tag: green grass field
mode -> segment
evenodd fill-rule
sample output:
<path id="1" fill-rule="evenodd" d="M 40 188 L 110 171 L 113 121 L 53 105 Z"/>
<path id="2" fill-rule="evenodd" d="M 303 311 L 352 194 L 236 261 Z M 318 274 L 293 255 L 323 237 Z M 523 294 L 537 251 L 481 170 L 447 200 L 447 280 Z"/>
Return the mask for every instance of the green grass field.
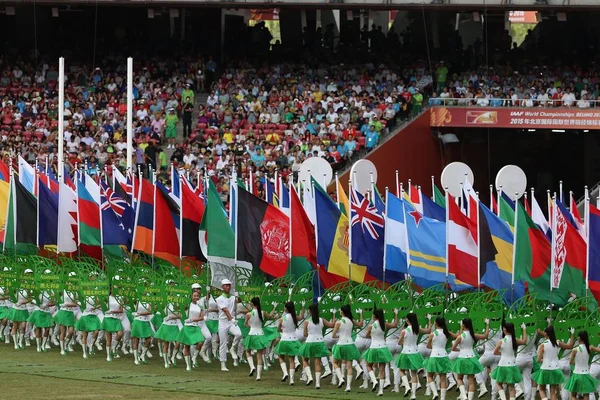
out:
<path id="1" fill-rule="evenodd" d="M 264 373 L 260 382 L 248 377 L 249 367 L 244 364 L 236 368 L 229 365 L 230 373 L 220 372 L 218 363 L 206 364 L 199 359 L 200 368 L 186 373 L 184 360 L 178 362 L 178 368 L 165 369 L 155 347 L 152 351 L 154 355 L 147 365 L 134 366 L 132 355 L 107 363 L 104 351 L 84 361 L 78 345 L 75 352 L 63 357 L 55 347 L 47 353 L 37 353 L 33 342 L 31 347 L 17 351 L 10 345 L 0 344 L 0 398 L 13 400 L 26 399 L 211 399 L 224 399 L 238 397 L 250 400 L 256 399 L 267 400 L 298 398 L 330 399 L 334 398 L 355 399 L 377 396 L 372 391 L 357 389 L 362 382 L 354 382 L 352 393 L 348 394 L 330 384 L 330 378 L 325 379 L 320 390 L 310 387 L 305 387 L 303 382 L 299 381 L 300 373 L 295 373 L 296 386 L 291 387 L 286 383 L 280 383 L 281 371 L 277 365 Z M 399 395 L 386 391 L 384 397 L 403 398 Z M 456 398 L 454 393 L 449 393 L 448 399 Z"/>

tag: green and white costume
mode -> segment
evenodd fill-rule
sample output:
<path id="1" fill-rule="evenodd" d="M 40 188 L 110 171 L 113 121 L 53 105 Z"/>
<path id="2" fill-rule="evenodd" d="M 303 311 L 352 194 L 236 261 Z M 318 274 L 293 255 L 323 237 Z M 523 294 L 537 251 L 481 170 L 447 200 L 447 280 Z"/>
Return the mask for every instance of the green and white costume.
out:
<path id="1" fill-rule="evenodd" d="M 0 287 L 0 321 L 4 319 L 7 319 L 11 317 L 11 305 L 10 301 L 5 299 L 1 299 L 1 298 L 6 297 L 4 289 Z"/>
<path id="2" fill-rule="evenodd" d="M 246 350 L 261 350 L 265 349 L 270 346 L 270 341 L 266 337 L 263 330 L 263 325 L 258 312 L 255 308 L 250 311 L 250 317 L 248 323 L 250 327 L 248 334 L 244 339 L 243 343 Z"/>
<path id="3" fill-rule="evenodd" d="M 299 348 L 299 356 L 308 359 L 325 357 L 329 355 L 323 339 L 323 319 L 319 317 L 318 324 L 314 324 L 312 318 L 308 318 L 308 335 L 304 344 Z"/>
<path id="4" fill-rule="evenodd" d="M 76 294 L 70 291 L 64 290 L 63 295 L 63 304 L 61 304 L 59 310 L 53 319 L 57 325 L 61 325 L 67 327 L 74 327 L 76 322 L 76 318 L 75 314 L 78 310 L 78 306 L 69 306 L 66 304 L 77 304 L 76 299 Z"/>
<path id="5" fill-rule="evenodd" d="M 371 332 L 371 343 L 369 348 L 362 354 L 362 358 L 369 364 L 378 363 L 387 363 L 393 361 L 393 356 L 391 352 L 388 348 L 385 339 L 385 327 L 380 327 L 379 321 L 375 320 L 372 325 Z"/>
<path id="6" fill-rule="evenodd" d="M 437 374 L 446 374 L 451 372 L 451 365 L 446 349 L 447 338 L 442 329 L 438 328 L 433 332 L 432 349 L 430 356 L 425 362 L 423 366 L 427 372 Z"/>
<path id="7" fill-rule="evenodd" d="M 188 314 L 188 318 L 185 322 L 183 327 L 180 331 L 176 341 L 185 345 L 195 345 L 198 343 L 204 342 L 205 339 L 201 331 L 200 325 L 200 321 L 193 321 L 191 320 L 196 319 L 201 315 L 201 310 L 200 306 L 196 303 L 191 302 L 189 306 Z"/>
<path id="8" fill-rule="evenodd" d="M 182 325 L 181 321 L 177 316 L 174 310 L 174 305 L 169 303 L 165 310 L 166 317 L 163 320 L 163 322 L 158 330 L 154 336 L 158 339 L 167 342 L 176 342 Z"/>
<path id="9" fill-rule="evenodd" d="M 23 289 L 19 289 L 17 295 L 17 302 L 13 304 L 12 310 L 11 311 L 11 315 L 10 319 L 14 322 L 26 322 L 29 316 L 27 305 L 29 303 L 21 303 L 29 300 L 29 294 L 27 290 Z"/>
<path id="10" fill-rule="evenodd" d="M 584 345 L 579 345 L 576 349 L 577 352 L 575 356 L 575 367 L 568 380 L 564 385 L 564 389 L 571 393 L 586 394 L 592 393 L 596 391 L 600 382 L 592 377 L 590 374 L 590 370 L 589 363 L 590 355 Z"/>
<path id="11" fill-rule="evenodd" d="M 123 330 L 122 318 L 122 314 L 117 312 L 121 310 L 121 305 L 114 296 L 110 295 L 108 303 L 109 309 L 105 314 L 102 323 L 102 329 L 107 333 L 115 333 Z"/>
<path id="12" fill-rule="evenodd" d="M 454 361 L 452 365 L 452 371 L 459 375 L 474 375 L 483 371 L 483 367 L 480 362 L 473 349 L 475 342 L 469 331 L 461 333 L 461 341 L 459 345 L 459 352 L 458 356 Z"/>
<path id="13" fill-rule="evenodd" d="M 360 353 L 352 338 L 353 327 L 353 323 L 348 317 L 342 317 L 340 321 L 340 326 L 338 330 L 338 342 L 333 346 L 332 351 L 333 356 L 335 360 L 351 361 L 360 359 Z"/>
<path id="14" fill-rule="evenodd" d="M 281 356 L 298 356 L 301 344 L 297 337 L 296 332 L 296 327 L 293 319 L 291 314 L 286 313 L 281 318 L 282 322 L 282 326 L 281 339 L 277 345 L 275 349 L 275 353 Z"/>
<path id="15" fill-rule="evenodd" d="M 34 310 L 30 315 L 27 321 L 37 328 L 51 328 L 54 324 L 49 306 L 50 300 L 50 295 L 48 292 L 44 291 L 41 295 L 37 306 L 35 306 Z"/>
<path id="16" fill-rule="evenodd" d="M 565 377 L 559 365 L 558 354 L 561 348 L 558 345 L 554 346 L 548 339 L 539 346 L 543 348 L 543 360 L 540 369 L 532 375 L 532 380 L 536 382 L 539 385 L 557 385 L 561 384 L 565 381 Z"/>
<path id="17" fill-rule="evenodd" d="M 417 343 L 419 336 L 419 332 L 413 332 L 412 326 L 409 326 L 404 329 L 403 347 L 401 353 L 396 360 L 396 366 L 402 370 L 407 370 L 416 371 L 422 368 L 424 363 L 424 360 L 418 349 Z"/>
<path id="18" fill-rule="evenodd" d="M 520 371 L 516 363 L 515 350 L 513 347 L 511 335 L 506 335 L 502 340 L 500 349 L 501 353 L 500 359 L 497 368 L 492 372 L 491 376 L 496 382 L 504 384 L 513 384 L 520 383 L 523 379 Z"/>
<path id="19" fill-rule="evenodd" d="M 153 328 L 151 322 L 152 318 L 152 314 L 144 315 L 139 315 L 142 313 L 151 312 L 151 308 L 149 304 L 141 301 L 138 301 L 134 318 L 132 325 L 131 333 L 131 337 L 136 338 L 143 339 L 147 338 L 154 337 L 154 333 Z"/>
<path id="20" fill-rule="evenodd" d="M 90 332 L 98 331 L 102 329 L 102 323 L 104 316 L 101 309 L 97 308 L 96 298 L 92 296 L 86 296 L 85 301 L 86 307 L 81 317 L 77 322 L 75 326 L 77 331 Z"/>

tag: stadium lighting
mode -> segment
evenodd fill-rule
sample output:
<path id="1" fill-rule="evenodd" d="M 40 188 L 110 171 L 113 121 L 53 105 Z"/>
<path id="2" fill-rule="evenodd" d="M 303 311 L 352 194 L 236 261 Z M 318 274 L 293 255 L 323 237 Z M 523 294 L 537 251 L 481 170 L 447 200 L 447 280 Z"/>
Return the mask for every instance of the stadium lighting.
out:
<path id="1" fill-rule="evenodd" d="M 553 129 L 552 132 L 557 133 L 565 133 L 565 130 L 559 130 Z"/>
<path id="2" fill-rule="evenodd" d="M 449 134 L 438 134 L 438 138 L 442 141 L 443 144 L 457 143 L 460 141 L 459 140 L 456 135 L 452 133 L 447 133 Z"/>
<path id="3" fill-rule="evenodd" d="M 583 133 L 587 133 L 590 131 L 586 129 L 587 130 L 583 130 Z"/>
<path id="4" fill-rule="evenodd" d="M 536 129 L 528 129 L 528 132 L 536 132 Z"/>

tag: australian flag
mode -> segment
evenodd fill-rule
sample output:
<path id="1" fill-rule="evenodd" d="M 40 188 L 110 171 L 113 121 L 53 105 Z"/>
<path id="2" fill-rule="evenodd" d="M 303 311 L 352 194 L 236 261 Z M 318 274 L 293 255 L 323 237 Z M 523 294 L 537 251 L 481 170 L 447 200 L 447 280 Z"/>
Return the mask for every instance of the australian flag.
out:
<path id="1" fill-rule="evenodd" d="M 135 214 L 131 206 L 104 182 L 100 182 L 101 192 L 101 203 L 103 230 L 104 235 L 103 240 L 105 245 L 124 245 L 131 250 L 131 245 L 135 219 Z"/>

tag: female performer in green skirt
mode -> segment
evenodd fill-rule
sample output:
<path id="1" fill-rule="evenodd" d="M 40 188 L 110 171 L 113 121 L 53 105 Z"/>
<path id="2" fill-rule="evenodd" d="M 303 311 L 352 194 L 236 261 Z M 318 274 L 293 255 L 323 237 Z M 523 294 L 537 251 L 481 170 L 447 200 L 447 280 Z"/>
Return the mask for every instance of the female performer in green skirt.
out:
<path id="1" fill-rule="evenodd" d="M 151 324 L 152 316 L 152 310 L 150 304 L 143 302 L 140 300 L 137 302 L 136 313 L 134 313 L 134 318 L 131 331 L 131 336 L 133 340 L 133 347 L 134 361 L 135 365 L 139 365 L 140 363 L 147 364 L 146 358 L 146 354 L 150 346 L 151 340 L 154 335 Z M 145 340 L 141 347 L 141 353 L 139 353 L 139 343 L 140 339 Z"/>
<path id="2" fill-rule="evenodd" d="M 75 326 L 75 330 L 82 332 L 82 342 L 83 358 L 88 359 L 88 351 L 92 356 L 94 353 L 94 345 L 98 337 L 99 332 L 102 328 L 102 323 L 100 319 L 103 315 L 101 309 L 101 305 L 97 298 L 93 296 L 86 296 L 85 301 L 86 307 L 81 317 L 77 322 Z"/>
<path id="3" fill-rule="evenodd" d="M 424 360 L 418 349 L 418 343 L 419 335 L 424 334 L 429 334 L 431 331 L 431 315 L 427 315 L 428 321 L 428 327 L 424 328 L 420 327 L 417 315 L 414 313 L 408 313 L 406 317 L 406 323 L 407 327 L 400 333 L 398 344 L 403 347 L 401 353 L 396 360 L 396 365 L 400 370 L 401 381 L 405 390 L 404 395 L 406 396 L 410 390 L 412 399 L 416 398 L 417 382 L 418 378 L 417 373 L 423 366 Z M 410 370 L 411 378 L 410 386 L 407 374 Z"/>
<path id="4" fill-rule="evenodd" d="M 40 294 L 38 304 L 32 314 L 29 316 L 28 321 L 35 329 L 37 352 L 46 352 L 46 346 L 49 335 L 49 328 L 54 326 L 52 319 L 51 313 L 49 308 L 54 306 L 54 302 L 51 300 L 49 292 L 45 291 Z M 43 341 L 41 340 L 43 335 Z"/>
<path id="5" fill-rule="evenodd" d="M 338 388 L 341 388 L 346 381 L 345 393 L 351 391 L 352 374 L 353 369 L 352 367 L 353 361 L 360 360 L 360 353 L 352 338 L 352 332 L 354 327 L 362 328 L 364 325 L 362 315 L 362 309 L 357 310 L 361 319 L 354 321 L 350 305 L 346 304 L 340 308 L 341 319 L 335 323 L 332 335 L 333 339 L 338 339 L 336 344 L 332 348 L 334 372 L 338 378 Z M 342 361 L 346 363 L 346 368 L 347 376 L 345 381 L 340 366 Z"/>
<path id="6" fill-rule="evenodd" d="M 303 363 L 304 371 L 307 377 L 306 386 L 311 385 L 313 381 L 312 374 L 310 367 L 310 360 L 314 360 L 315 372 L 315 388 L 320 389 L 321 370 L 322 366 L 320 358 L 329 356 L 323 340 L 323 327 L 333 328 L 335 323 L 335 313 L 331 322 L 320 317 L 318 303 L 314 303 L 309 306 L 309 311 L 311 316 L 304 324 L 304 334 L 306 340 L 299 350 L 299 356 L 303 358 Z"/>
<path id="7" fill-rule="evenodd" d="M 204 320 L 204 313 L 198 303 L 200 296 L 198 291 L 194 291 L 192 294 L 192 300 L 189 306 L 188 313 L 188 317 L 185 321 L 184 326 L 179 333 L 176 341 L 184 345 L 184 357 L 186 364 L 186 369 L 188 372 L 192 370 L 190 350 L 190 346 L 194 346 L 205 341 L 204 337 L 202 334 L 200 326 L 200 322 Z"/>
<path id="8" fill-rule="evenodd" d="M 378 396 L 382 396 L 383 392 L 385 377 L 385 365 L 393 360 L 393 356 L 386 343 L 385 338 L 385 334 L 388 329 L 396 328 L 398 324 L 398 310 L 394 308 L 394 321 L 390 323 L 385 322 L 384 313 L 382 309 L 374 309 L 373 314 L 373 323 L 367 329 L 367 337 L 371 338 L 370 348 L 361 355 L 367 364 L 368 374 L 371 380 L 373 393 L 379 387 Z M 373 368 L 374 364 L 378 364 L 379 372 L 379 380 L 377 380 Z"/>
<path id="9" fill-rule="evenodd" d="M 571 336 L 570 340 L 567 344 L 557 341 L 555 331 L 553 326 L 548 326 L 544 331 L 544 336 L 545 340 L 538 346 L 537 361 L 542 363 L 540 369 L 532 375 L 532 380 L 536 382 L 538 386 L 540 394 L 540 398 L 543 400 L 547 399 L 546 388 L 547 384 L 550 388 L 550 397 L 554 400 L 560 396 L 560 385 L 565 382 L 565 377 L 559 364 L 559 359 L 558 355 L 561 349 L 572 349 L 574 341 L 574 328 L 570 328 Z"/>
<path id="10" fill-rule="evenodd" d="M 63 294 L 63 302 L 60 306 L 59 310 L 53 319 L 60 329 L 59 344 L 60 342 L 61 355 L 66 355 L 67 351 L 71 352 L 72 348 L 71 339 L 72 341 L 76 321 L 75 312 L 77 309 L 78 305 L 76 300 L 77 296 L 76 292 L 64 289 Z M 71 271 L 70 275 L 74 273 Z"/>
<path id="11" fill-rule="evenodd" d="M 105 314 L 102 324 L 102 329 L 105 333 L 107 360 L 110 363 L 113 359 L 112 348 L 113 334 L 117 334 L 115 338 L 116 342 L 115 349 L 117 348 L 123 334 L 123 327 L 121 318 L 124 311 L 122 306 L 113 295 L 111 290 L 108 303 L 108 310 Z"/>
<path id="12" fill-rule="evenodd" d="M 439 316 L 435 321 L 435 330 L 429 336 L 427 343 L 427 348 L 431 349 L 431 353 L 423 365 L 427 373 L 427 383 L 432 393 L 432 400 L 438 399 L 437 386 L 434 379 L 434 375 L 438 375 L 440 380 L 440 400 L 446 400 L 447 384 L 448 383 L 446 378 L 447 374 L 451 373 L 451 364 L 446 349 L 446 344 L 449 338 L 455 339 L 458 335 L 448 331 L 446 324 L 445 318 Z"/>
<path id="13" fill-rule="evenodd" d="M 9 307 L 10 303 L 10 297 L 7 289 L 6 291 L 0 286 L 0 342 L 5 340 L 4 334 L 4 330 L 5 330 L 9 320 L 11 316 L 11 308 Z"/>
<path id="14" fill-rule="evenodd" d="M 290 381 L 288 385 L 293 386 L 295 369 L 294 362 L 295 357 L 298 356 L 301 344 L 297 337 L 296 332 L 298 325 L 298 317 L 296 314 L 294 302 L 290 302 L 285 303 L 283 316 L 279 319 L 278 326 L 278 330 L 281 334 L 280 340 L 275 349 L 275 353 L 279 355 L 280 365 L 283 372 L 282 382 L 285 382 L 289 376 Z M 302 308 L 299 318 L 303 320 L 305 311 L 305 302 L 302 300 Z M 285 358 L 288 357 L 289 369 L 289 375 Z"/>
<path id="15" fill-rule="evenodd" d="M 503 400 L 507 399 L 504 389 L 504 385 L 507 385 L 511 400 L 515 398 L 515 384 L 522 382 L 522 375 L 516 363 L 516 359 L 515 355 L 519 345 L 525 345 L 527 342 L 526 325 L 522 323 L 521 327 L 523 331 L 521 340 L 516 338 L 514 324 L 510 323 L 505 323 L 503 327 L 504 337 L 496 345 L 494 351 L 494 355 L 499 355 L 500 359 L 497 368 L 492 372 L 491 376 L 496 382 L 498 389 L 498 396 Z"/>
<path id="16" fill-rule="evenodd" d="M 169 364 L 176 367 L 176 356 L 179 346 L 177 341 L 182 324 L 181 323 L 181 317 L 175 310 L 174 305 L 170 303 L 167 306 L 165 311 L 166 315 L 160 327 L 154 336 L 162 342 L 163 350 L 163 359 L 165 368 L 169 368 Z M 169 358 L 169 348 L 170 342 L 174 344 L 173 352 L 171 358 Z"/>
<path id="17" fill-rule="evenodd" d="M 243 342 L 246 352 L 246 356 L 250 369 L 249 377 L 252 377 L 256 371 L 256 380 L 260 381 L 263 367 L 263 358 L 265 351 L 269 346 L 270 342 L 265 335 L 263 329 L 264 318 L 272 317 L 271 315 L 263 312 L 261 306 L 260 299 L 254 296 L 251 300 L 252 310 L 248 313 L 246 313 L 244 324 L 249 330 L 249 331 Z M 253 350 L 257 352 L 257 364 L 255 369 L 254 360 L 252 354 Z"/>
<path id="18" fill-rule="evenodd" d="M 599 381 L 593 378 L 590 374 L 590 356 L 591 352 L 600 352 L 600 348 L 596 347 L 590 346 L 589 341 L 589 337 L 587 331 L 580 331 L 578 334 L 578 346 L 573 349 L 570 356 L 570 364 L 574 365 L 574 369 L 569 379 L 564 386 L 565 390 L 571 393 L 571 400 L 576 400 L 577 395 L 582 395 L 584 400 L 589 400 L 589 393 L 594 393 L 598 389 Z"/>
<path id="19" fill-rule="evenodd" d="M 461 333 L 456 339 L 453 344 L 451 351 L 458 351 L 458 357 L 453 361 L 452 370 L 457 376 L 456 380 L 458 384 L 458 388 L 460 393 L 459 400 L 473 400 L 476 388 L 475 375 L 483 372 L 483 367 L 474 351 L 474 347 L 479 340 L 487 339 L 489 334 L 489 319 L 485 319 L 486 327 L 484 334 L 475 334 L 471 318 L 462 319 Z M 468 379 L 468 396 L 464 384 L 464 378 L 466 375 Z"/>
<path id="20" fill-rule="evenodd" d="M 32 300 L 29 292 L 25 289 L 19 289 L 17 293 L 17 302 L 13 304 L 10 319 L 13 324 L 11 334 L 14 344 L 15 349 L 23 349 L 25 344 L 23 344 L 26 326 L 29 315 L 27 306 Z M 26 270 L 25 273 L 31 273 L 34 271 Z"/>

